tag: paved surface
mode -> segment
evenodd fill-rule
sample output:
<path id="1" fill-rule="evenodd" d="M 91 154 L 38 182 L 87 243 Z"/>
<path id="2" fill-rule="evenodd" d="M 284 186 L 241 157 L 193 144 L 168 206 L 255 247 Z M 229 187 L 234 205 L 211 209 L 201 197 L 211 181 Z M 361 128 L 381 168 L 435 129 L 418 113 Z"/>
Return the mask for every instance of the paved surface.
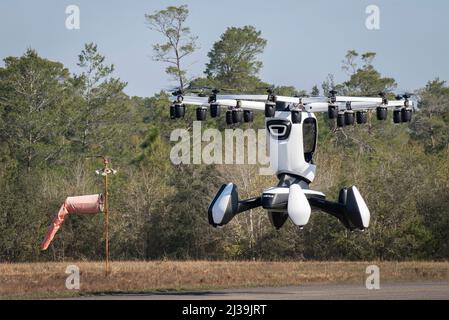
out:
<path id="1" fill-rule="evenodd" d="M 143 294 L 130 294 L 102 295 L 90 297 L 83 297 L 80 299 L 110 299 L 143 300 L 254 300 L 308 300 L 312 299 L 327 300 L 341 300 L 348 299 L 367 300 L 371 299 L 392 300 L 423 299 L 440 299 L 449 300 L 449 282 L 424 282 L 420 283 L 399 283 L 381 284 L 380 290 L 368 290 L 362 285 L 310 284 L 293 287 L 233 289 L 200 291 L 165 293 Z"/>

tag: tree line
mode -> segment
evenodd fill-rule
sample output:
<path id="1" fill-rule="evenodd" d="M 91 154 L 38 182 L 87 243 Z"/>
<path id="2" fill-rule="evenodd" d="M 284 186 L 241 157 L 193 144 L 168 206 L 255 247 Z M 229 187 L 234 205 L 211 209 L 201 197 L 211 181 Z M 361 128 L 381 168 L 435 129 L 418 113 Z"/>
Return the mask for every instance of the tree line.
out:
<path id="1" fill-rule="evenodd" d="M 80 73 L 71 73 L 62 63 L 46 59 L 30 48 L 20 57 L 5 57 L 0 73 L 0 260 L 6 262 L 82 259 L 96 260 L 103 257 L 103 216 L 69 216 L 47 252 L 40 252 L 39 245 L 51 219 L 67 196 L 102 192 L 101 179 L 93 172 L 102 165 L 89 157 L 100 154 L 108 155 L 118 173 L 111 181 L 110 250 L 112 259 L 257 259 L 270 260 L 311 259 L 315 260 L 410 259 L 449 259 L 449 87 L 437 77 L 415 92 L 420 100 L 420 108 L 409 125 L 394 125 L 392 121 L 378 122 L 371 114 L 368 125 L 339 129 L 323 115 L 319 115 L 319 142 L 315 160 L 318 166 L 317 179 L 312 186 L 335 199 L 340 189 L 354 182 L 364 195 L 372 213 L 371 227 L 364 233 L 350 233 L 335 219 L 317 211 L 313 213 L 310 223 L 301 231 L 289 222 L 280 232 L 273 229 L 263 209 L 256 209 L 239 216 L 223 229 L 213 229 L 207 222 L 207 206 L 222 183 L 232 181 L 238 186 L 240 197 L 245 198 L 260 194 L 263 189 L 276 183 L 276 177 L 258 176 L 258 165 L 173 165 L 168 158 L 173 143 L 169 140 L 172 129 L 182 127 L 191 130 L 195 108 L 188 108 L 186 118 L 173 123 L 169 118 L 170 96 L 163 91 L 151 97 L 130 97 L 124 93 L 127 83 L 114 75 L 115 66 L 109 63 L 95 43 L 84 45 L 77 59 Z M 164 41 L 153 46 L 154 60 L 167 64 L 167 73 L 181 88 L 216 87 L 231 92 L 263 93 L 269 84 L 260 79 L 259 72 L 263 65 L 260 59 L 267 42 L 254 26 L 229 27 L 210 49 L 203 77 L 190 79 L 183 60 L 197 49 L 197 39 L 187 26 L 188 7 L 168 7 L 144 17 L 152 32 L 160 32 Z M 347 75 L 346 81 L 336 84 L 332 74 L 308 91 L 286 86 L 275 86 L 276 93 L 287 95 L 302 94 L 325 95 L 333 88 L 346 95 L 374 95 L 381 91 L 392 95 L 397 85 L 396 80 L 382 75 L 374 66 L 376 54 L 349 50 L 342 63 L 342 69 Z M 225 128 L 223 114 L 217 121 L 209 119 L 203 123 L 203 130 L 213 127 Z M 254 124 L 244 124 L 243 127 L 264 128 L 263 115 L 257 114 Z"/>

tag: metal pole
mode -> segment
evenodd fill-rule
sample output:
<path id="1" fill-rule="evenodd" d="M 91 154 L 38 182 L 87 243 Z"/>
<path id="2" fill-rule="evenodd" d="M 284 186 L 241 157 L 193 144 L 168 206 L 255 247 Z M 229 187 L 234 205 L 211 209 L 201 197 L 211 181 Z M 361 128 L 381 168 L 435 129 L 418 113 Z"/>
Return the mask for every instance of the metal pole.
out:
<path id="1" fill-rule="evenodd" d="M 109 207 L 108 200 L 109 196 L 108 189 L 108 175 L 111 174 L 115 175 L 118 172 L 110 167 L 110 160 L 105 157 L 107 156 L 100 155 L 92 156 L 88 158 L 103 158 L 103 168 L 99 170 L 96 170 L 96 174 L 104 176 L 104 203 L 105 223 L 104 227 L 105 245 L 105 274 L 107 277 L 110 273 L 109 256 L 109 211 L 108 205 Z"/>
<path id="2" fill-rule="evenodd" d="M 105 256 L 106 254 L 105 260 L 106 268 L 105 275 L 108 276 L 109 274 L 109 228 L 108 201 L 108 175 L 107 173 L 104 177 L 105 199 Z M 104 171 L 107 172 L 108 166 L 108 162 L 105 158 L 104 162 L 105 168 L 104 166 Z"/>

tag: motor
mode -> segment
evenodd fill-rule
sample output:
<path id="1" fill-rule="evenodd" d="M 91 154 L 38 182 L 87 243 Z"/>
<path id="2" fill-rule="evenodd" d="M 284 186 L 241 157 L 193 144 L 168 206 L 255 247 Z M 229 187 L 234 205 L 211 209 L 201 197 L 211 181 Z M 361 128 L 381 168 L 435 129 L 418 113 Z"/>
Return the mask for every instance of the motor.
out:
<path id="1" fill-rule="evenodd" d="M 376 108 L 376 115 L 378 120 L 382 121 L 387 119 L 387 113 L 388 115 L 387 109 L 388 108 L 384 106 L 380 106 Z"/>
<path id="2" fill-rule="evenodd" d="M 244 110 L 243 114 L 244 122 L 249 123 L 253 122 L 254 118 L 254 115 L 253 111 L 249 110 Z"/>
<path id="3" fill-rule="evenodd" d="M 198 121 L 202 121 L 206 120 L 207 111 L 207 107 L 198 107 L 196 110 L 196 117 Z"/>
<path id="4" fill-rule="evenodd" d="M 357 111 L 356 114 L 356 120 L 357 124 L 366 124 L 368 119 L 368 115 L 367 111 Z"/>
<path id="5" fill-rule="evenodd" d="M 355 121 L 355 118 L 354 111 L 350 110 L 346 110 L 344 114 L 344 119 L 345 125 L 349 126 L 350 125 L 354 125 Z"/>
<path id="6" fill-rule="evenodd" d="M 210 114 L 212 118 L 215 118 L 220 116 L 220 108 L 218 104 L 216 103 L 211 103 L 210 106 Z"/>

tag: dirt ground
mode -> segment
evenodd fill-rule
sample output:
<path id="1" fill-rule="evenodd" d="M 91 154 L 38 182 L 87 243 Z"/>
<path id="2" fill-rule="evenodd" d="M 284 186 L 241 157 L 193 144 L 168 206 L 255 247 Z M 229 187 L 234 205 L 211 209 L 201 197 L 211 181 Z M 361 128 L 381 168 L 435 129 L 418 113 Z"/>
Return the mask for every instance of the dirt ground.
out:
<path id="1" fill-rule="evenodd" d="M 368 275 L 365 269 L 371 265 L 378 265 L 382 282 L 392 282 L 449 281 L 449 262 L 264 262 L 240 261 L 236 262 L 222 261 L 169 261 L 125 262 L 111 262 L 111 273 L 107 278 L 104 274 L 104 262 L 74 262 L 40 263 L 0 264 L 0 299 L 19 298 L 37 298 L 70 297 L 106 293 L 139 293 L 169 291 L 235 288 L 296 286 L 314 283 L 357 284 L 364 284 Z M 78 266 L 80 273 L 80 290 L 70 290 L 66 288 L 66 280 L 69 275 L 66 270 L 69 265 Z"/>

